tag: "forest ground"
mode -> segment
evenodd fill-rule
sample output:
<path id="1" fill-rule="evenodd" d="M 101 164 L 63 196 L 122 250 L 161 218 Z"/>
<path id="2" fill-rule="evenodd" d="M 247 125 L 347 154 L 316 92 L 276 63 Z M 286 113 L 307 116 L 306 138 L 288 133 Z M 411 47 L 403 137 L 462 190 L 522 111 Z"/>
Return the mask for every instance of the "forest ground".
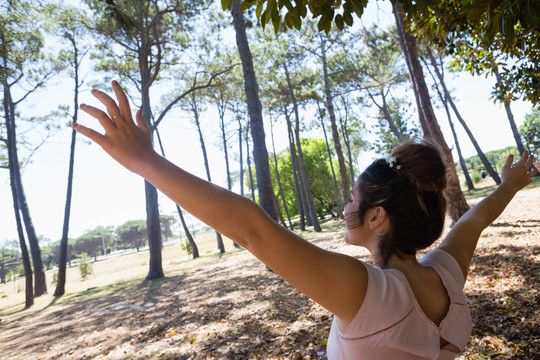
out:
<path id="1" fill-rule="evenodd" d="M 246 251 L 231 251 L 220 257 L 210 253 L 197 260 L 187 260 L 177 244 L 164 248 L 164 269 L 166 277 L 152 282 L 142 281 L 147 270 L 146 254 L 130 254 L 94 263 L 94 278 L 83 282 L 75 276 L 77 270 L 71 270 L 71 278 L 66 286 L 68 293 L 59 299 L 45 294 L 38 298 L 34 307 L 24 311 L 24 291 L 17 293 L 10 284 L 0 286 L 0 359 L 326 359 L 325 346 L 332 318 L 329 313 L 285 283 Z M 474 324 L 472 336 L 461 359 L 540 359 L 540 298 L 539 289 L 540 267 L 540 177 L 531 186 L 519 193 L 504 213 L 482 235 L 465 288 Z M 338 221 L 327 221 L 321 234 L 308 231 L 301 234 L 323 248 L 349 254 L 369 262 L 368 252 L 343 243 L 343 224 Z M 494 187 L 489 185 L 467 194 L 472 205 Z M 49 285 L 49 293 L 55 288 Z"/>

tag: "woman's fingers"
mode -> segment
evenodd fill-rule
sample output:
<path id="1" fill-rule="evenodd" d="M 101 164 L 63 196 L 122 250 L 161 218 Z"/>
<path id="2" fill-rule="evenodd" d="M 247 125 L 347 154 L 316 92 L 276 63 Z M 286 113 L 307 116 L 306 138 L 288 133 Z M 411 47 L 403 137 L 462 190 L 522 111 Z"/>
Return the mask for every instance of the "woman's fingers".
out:
<path id="1" fill-rule="evenodd" d="M 532 177 L 536 175 L 537 169 L 533 168 L 534 160 L 534 156 L 532 155 L 528 155 L 528 151 L 524 151 L 523 155 L 519 161 L 516 165 L 517 168 L 517 166 L 521 166 L 527 173 L 530 177 Z"/>
<path id="2" fill-rule="evenodd" d="M 84 104 L 81 104 L 80 108 L 87 113 L 98 120 L 106 132 L 113 130 L 116 126 L 113 121 L 108 115 L 108 114 L 101 110 L 92 106 Z"/>
<path id="3" fill-rule="evenodd" d="M 82 125 L 75 123 L 74 122 L 73 127 L 74 129 L 81 134 L 87 137 L 91 140 L 97 143 L 98 145 L 103 146 L 105 140 L 105 136 L 94 130 Z"/>
<path id="4" fill-rule="evenodd" d="M 94 88 L 91 92 L 101 103 L 105 105 L 108 114 L 114 123 L 122 116 L 122 114 L 115 100 L 105 93 Z"/>
<path id="5" fill-rule="evenodd" d="M 516 165 L 517 166 L 525 166 L 525 165 L 527 161 L 529 156 L 527 151 L 524 151 L 520 159 Z"/>
<path id="6" fill-rule="evenodd" d="M 527 160 L 525 164 L 525 168 L 528 170 L 530 170 L 533 165 L 534 161 L 534 156 L 530 155 L 532 156 L 528 156 Z"/>
<path id="7" fill-rule="evenodd" d="M 531 178 L 537 175 L 538 171 L 538 169 L 534 167 L 534 156 L 530 156 L 529 159 L 526 164 L 526 168 L 528 172 L 528 173 Z"/>
<path id="8" fill-rule="evenodd" d="M 143 116 L 142 111 L 143 110 L 139 109 L 136 114 L 136 122 L 138 127 L 143 130 L 147 133 L 149 134 L 150 132 L 148 125 Z"/>
<path id="9" fill-rule="evenodd" d="M 118 105 L 120 113 L 120 114 L 123 118 L 123 120 L 128 121 L 132 120 L 131 111 L 128 99 L 125 93 L 118 82 L 117 81 L 113 81 L 112 83 L 112 87 L 116 97 L 118 101 Z"/>
<path id="10" fill-rule="evenodd" d="M 507 158 L 506 162 L 504 166 L 508 168 L 511 168 L 514 160 L 514 155 L 510 154 Z"/>

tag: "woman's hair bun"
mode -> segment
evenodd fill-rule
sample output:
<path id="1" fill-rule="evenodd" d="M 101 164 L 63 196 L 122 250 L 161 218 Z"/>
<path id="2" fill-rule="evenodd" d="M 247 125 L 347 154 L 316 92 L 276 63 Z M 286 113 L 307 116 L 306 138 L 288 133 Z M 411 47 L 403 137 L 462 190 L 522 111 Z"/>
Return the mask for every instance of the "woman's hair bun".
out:
<path id="1" fill-rule="evenodd" d="M 442 192 L 446 187 L 446 168 L 439 151 L 436 146 L 424 140 L 420 142 L 407 142 L 395 148 L 391 154 L 399 168 L 399 171 L 409 179 L 412 183 L 416 185 L 421 192 Z"/>

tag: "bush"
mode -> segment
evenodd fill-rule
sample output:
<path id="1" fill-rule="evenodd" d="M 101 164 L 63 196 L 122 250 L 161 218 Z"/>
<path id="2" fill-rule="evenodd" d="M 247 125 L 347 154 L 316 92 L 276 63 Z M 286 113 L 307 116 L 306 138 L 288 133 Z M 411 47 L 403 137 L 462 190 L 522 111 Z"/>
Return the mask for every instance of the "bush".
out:
<path id="1" fill-rule="evenodd" d="M 190 257 L 193 253 L 193 251 L 192 247 L 187 238 L 186 238 L 184 243 L 180 242 L 182 250 L 186 251 Z"/>
<path id="2" fill-rule="evenodd" d="M 89 276 L 93 274 L 93 271 L 92 266 L 90 262 L 90 258 L 87 253 L 82 253 L 80 258 L 79 261 L 79 268 L 82 280 L 86 280 Z"/>
<path id="3" fill-rule="evenodd" d="M 474 170 L 471 175 L 471 179 L 475 184 L 481 181 L 482 179 L 481 172 L 477 170 Z"/>

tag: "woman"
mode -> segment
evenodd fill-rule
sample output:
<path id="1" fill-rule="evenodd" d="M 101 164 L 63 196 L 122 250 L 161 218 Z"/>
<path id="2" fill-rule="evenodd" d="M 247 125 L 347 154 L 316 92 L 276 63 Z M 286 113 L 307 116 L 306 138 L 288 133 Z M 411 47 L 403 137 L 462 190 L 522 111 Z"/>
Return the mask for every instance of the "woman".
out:
<path id="1" fill-rule="evenodd" d="M 80 108 L 97 119 L 105 130 L 104 134 L 75 123 L 75 129 L 101 146 L 106 152 L 129 170 L 142 176 L 187 211 L 251 252 L 285 280 L 335 315 L 328 344 L 328 359 L 451 359 L 463 350 L 471 331 L 471 320 L 462 290 L 477 241 L 483 229 L 498 217 L 515 194 L 529 183 L 536 172 L 530 170 L 533 159 L 525 154 L 513 168 L 510 155 L 501 173 L 502 183 L 493 193 L 465 214 L 451 230 L 440 246 L 417 261 L 416 251 L 430 246 L 440 235 L 443 229 L 446 204 L 442 192 L 445 186 L 445 167 L 436 149 L 428 144 L 406 144 L 396 149 L 389 160 L 376 160 L 359 178 L 351 202 L 345 209 L 346 229 L 345 240 L 349 243 L 365 247 L 371 252 L 375 266 L 371 266 L 349 256 L 321 249 L 279 225 L 254 203 L 243 197 L 191 175 L 160 156 L 153 150 L 150 132 L 140 110 L 133 121 L 127 98 L 117 81 L 112 84 L 118 103 L 101 91 L 93 90 L 93 94 L 106 108 L 106 112 L 84 104 Z"/>

